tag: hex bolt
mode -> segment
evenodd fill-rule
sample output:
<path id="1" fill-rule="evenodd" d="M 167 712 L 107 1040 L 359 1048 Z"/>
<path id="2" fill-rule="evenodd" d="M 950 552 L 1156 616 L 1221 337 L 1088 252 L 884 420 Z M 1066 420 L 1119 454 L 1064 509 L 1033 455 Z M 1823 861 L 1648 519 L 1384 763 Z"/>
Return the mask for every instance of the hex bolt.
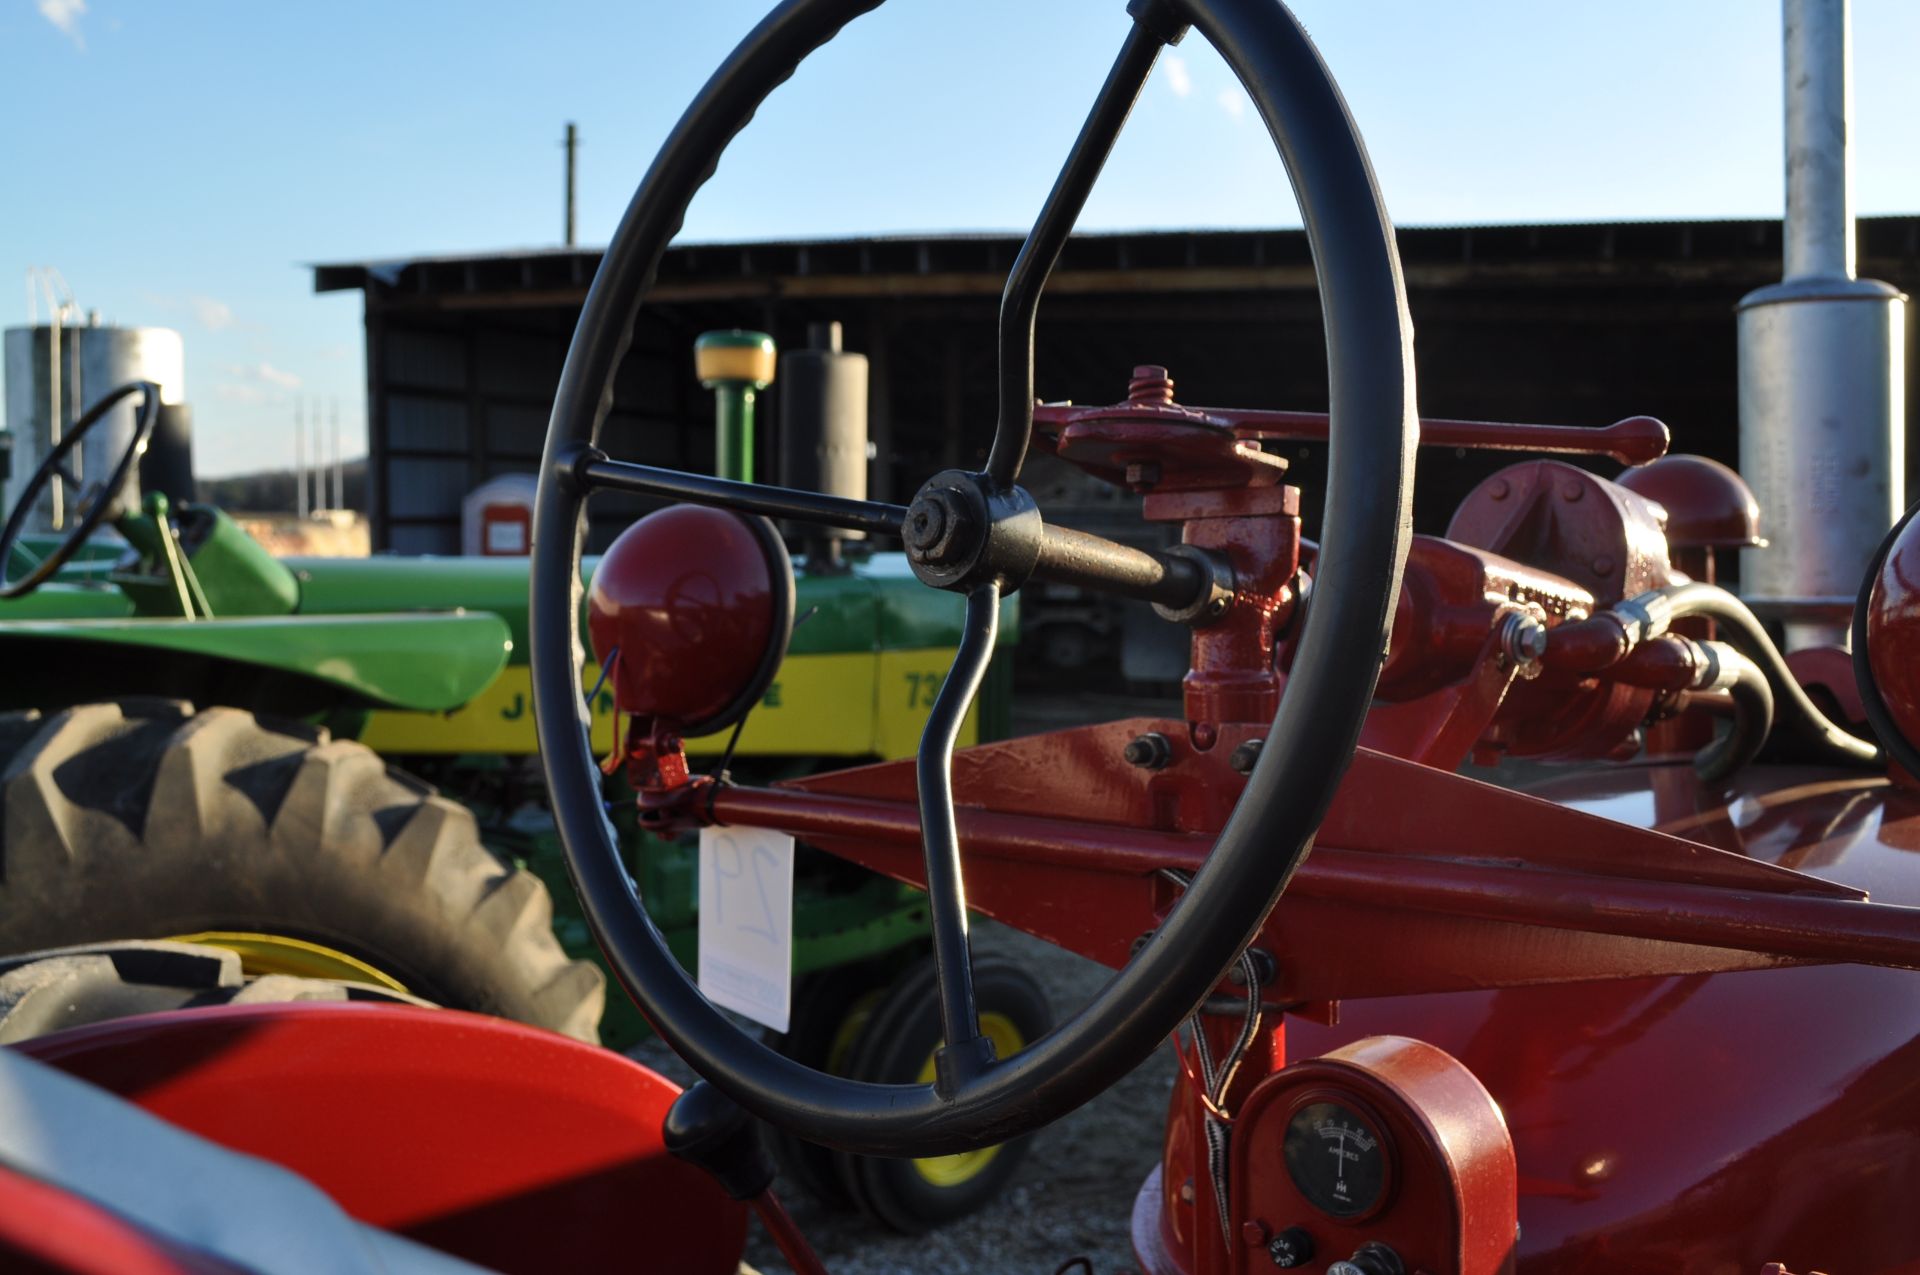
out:
<path id="1" fill-rule="evenodd" d="M 956 533 L 964 520 L 964 512 L 956 506 L 953 496 L 945 491 L 933 491 L 915 499 L 902 528 L 902 538 L 911 556 L 921 561 L 936 564 L 944 563 L 953 557 L 957 538 Z"/>
<path id="2" fill-rule="evenodd" d="M 1123 751 L 1123 759 L 1132 765 L 1144 769 L 1156 771 L 1166 767 L 1172 760 L 1171 742 L 1160 732 L 1146 732 L 1129 741 Z"/>
<path id="3" fill-rule="evenodd" d="M 1263 746 L 1263 739 L 1256 738 L 1243 741 L 1234 749 L 1229 758 L 1229 764 L 1235 772 L 1244 776 L 1250 774 L 1257 763 Z"/>
<path id="4" fill-rule="evenodd" d="M 944 510 L 932 502 L 927 502 L 911 510 L 903 530 L 903 538 L 910 547 L 923 550 L 935 543 L 945 530 Z"/>
<path id="5" fill-rule="evenodd" d="M 1549 633 L 1545 625 L 1535 616 L 1520 611 L 1508 612 L 1501 625 L 1500 636 L 1503 653 L 1521 672 L 1522 676 L 1529 678 L 1538 674 L 1538 664 L 1548 648 Z"/>

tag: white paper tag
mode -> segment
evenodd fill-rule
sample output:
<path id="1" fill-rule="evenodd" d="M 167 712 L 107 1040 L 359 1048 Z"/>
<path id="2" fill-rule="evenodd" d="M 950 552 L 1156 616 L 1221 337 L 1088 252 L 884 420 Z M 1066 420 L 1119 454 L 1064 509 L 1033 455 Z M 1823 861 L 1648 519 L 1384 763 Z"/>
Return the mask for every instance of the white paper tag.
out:
<path id="1" fill-rule="evenodd" d="M 794 841 L 791 835 L 755 828 L 707 827 L 699 833 L 698 985 L 710 1000 L 781 1033 L 788 1030 L 792 976 L 792 901 Z"/>

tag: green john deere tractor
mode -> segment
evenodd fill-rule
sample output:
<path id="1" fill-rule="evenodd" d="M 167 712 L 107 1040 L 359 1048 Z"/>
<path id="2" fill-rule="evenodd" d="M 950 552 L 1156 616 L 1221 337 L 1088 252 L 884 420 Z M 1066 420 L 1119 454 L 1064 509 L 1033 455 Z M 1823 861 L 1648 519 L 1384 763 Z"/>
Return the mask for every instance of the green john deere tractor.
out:
<path id="1" fill-rule="evenodd" d="M 273 558 L 220 509 L 138 488 L 139 460 L 159 410 L 157 387 L 129 384 L 97 403 L 47 456 L 0 536 L 0 954 L 129 940 L 182 940 L 236 951 L 247 976 L 286 988 L 285 974 L 354 984 L 517 1019 L 625 1049 L 646 1033 L 625 997 L 612 997 L 562 867 L 539 785 L 525 655 L 527 574 L 525 558 Z M 803 774 L 824 764 L 911 754 L 960 632 L 956 600 L 917 587 L 901 556 L 817 543 L 796 559 L 796 622 L 785 661 L 736 738 L 693 741 L 689 750 L 758 780 Z M 914 1024 L 927 921 L 919 893 L 802 849 L 795 880 L 794 1016 L 786 1047 L 818 1064 L 918 1073 L 937 1042 L 937 1023 Z M 874 1164 L 796 1144 L 784 1148 L 789 1168 L 822 1195 L 853 1199 L 890 1224 L 912 1230 L 970 1210 L 999 1189 L 1018 1153 Z M 624 832 L 641 896 L 690 969 L 696 952 L 697 859 L 692 847 L 644 836 L 613 779 L 608 809 Z M 772 341 L 754 334 L 714 334 L 702 342 L 703 378 L 719 392 L 721 459 L 744 478 L 756 391 L 772 378 Z M 87 432 L 125 399 L 139 400 L 135 434 L 109 477 L 90 486 L 74 480 L 68 460 Z M 1010 1051 L 1048 1029 L 1046 999 L 1023 972 L 1010 969 L 1001 1016 Z M 24 534 L 34 503 L 62 476 L 72 501 L 64 535 Z M 1004 733 L 1005 674 L 998 671 L 962 742 Z M 611 693 L 593 693 L 597 743 L 612 746 Z M 883 1019 L 890 1047 L 875 1045 L 862 1028 Z M 582 669 L 583 694 L 600 680 L 593 666 Z"/>

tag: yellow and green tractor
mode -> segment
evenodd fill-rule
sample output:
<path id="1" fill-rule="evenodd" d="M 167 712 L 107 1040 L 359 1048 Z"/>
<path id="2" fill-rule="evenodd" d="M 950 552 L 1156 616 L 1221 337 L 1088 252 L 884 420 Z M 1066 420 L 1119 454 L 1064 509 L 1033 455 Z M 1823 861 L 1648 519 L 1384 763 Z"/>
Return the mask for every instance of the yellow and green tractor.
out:
<path id="1" fill-rule="evenodd" d="M 0 539 L 0 954 L 135 940 L 182 940 L 236 951 L 247 978 L 270 990 L 338 982 L 504 1016 L 626 1050 L 648 1032 L 625 998 L 607 999 L 600 960 L 566 879 L 539 777 L 527 663 L 528 577 L 526 557 L 273 557 L 222 509 L 194 502 L 191 490 L 141 490 L 141 460 L 160 408 L 158 387 L 134 383 L 106 395 L 49 451 Z M 912 753 L 961 633 L 961 601 L 920 588 L 900 553 L 813 543 L 796 555 L 787 652 L 737 730 L 687 742 L 695 761 L 763 782 Z M 910 1081 L 937 1044 L 938 1023 L 907 1024 L 928 941 L 923 894 L 802 846 L 794 874 L 794 1017 L 785 1043 L 813 1065 L 876 1054 Z M 853 1197 L 882 1219 L 911 1230 L 969 1210 L 999 1188 L 1017 1155 L 860 1167 L 854 1158 L 793 1144 L 787 1162 L 823 1195 Z M 689 970 L 696 961 L 698 862 L 693 844 L 644 834 L 617 774 L 605 793 L 641 898 Z M 740 473 L 750 449 L 754 392 L 773 378 L 772 341 L 757 334 L 721 333 L 703 339 L 700 356 L 719 399 L 721 462 Z M 79 482 L 72 457 L 89 428 L 130 407 L 135 421 L 123 456 L 98 482 Z M 1045 996 L 1017 969 L 1006 979 L 1012 1048 L 1049 1027 Z M 989 692 L 965 723 L 963 743 L 1005 735 L 1006 673 L 996 666 Z M 601 749 L 613 748 L 613 692 L 591 663 L 579 671 Z M 31 513 L 64 487 L 61 533 L 30 535 Z M 863 1023 L 887 1006 L 893 1049 L 856 1048 Z M 1001 632 L 1011 641 L 1018 618 L 1010 602 Z"/>

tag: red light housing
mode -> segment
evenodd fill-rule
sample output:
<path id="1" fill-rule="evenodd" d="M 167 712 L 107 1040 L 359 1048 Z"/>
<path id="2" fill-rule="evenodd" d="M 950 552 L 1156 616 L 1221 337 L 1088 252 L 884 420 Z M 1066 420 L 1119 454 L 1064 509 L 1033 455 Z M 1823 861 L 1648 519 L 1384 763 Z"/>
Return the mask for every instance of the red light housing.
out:
<path id="1" fill-rule="evenodd" d="M 1872 674 L 1890 716 L 1908 742 L 1920 740 L 1920 518 L 1909 521 L 1890 546 L 1873 585 L 1866 616 L 1866 648 Z"/>
<path id="2" fill-rule="evenodd" d="M 791 561 L 777 532 L 766 518 L 690 505 L 676 505 L 641 518 L 619 536 L 597 565 L 589 589 L 589 637 L 601 667 L 618 658 L 610 680 L 618 712 L 652 718 L 687 737 L 709 734 L 735 725 L 764 695 L 784 657 L 793 625 L 794 583 Z"/>

